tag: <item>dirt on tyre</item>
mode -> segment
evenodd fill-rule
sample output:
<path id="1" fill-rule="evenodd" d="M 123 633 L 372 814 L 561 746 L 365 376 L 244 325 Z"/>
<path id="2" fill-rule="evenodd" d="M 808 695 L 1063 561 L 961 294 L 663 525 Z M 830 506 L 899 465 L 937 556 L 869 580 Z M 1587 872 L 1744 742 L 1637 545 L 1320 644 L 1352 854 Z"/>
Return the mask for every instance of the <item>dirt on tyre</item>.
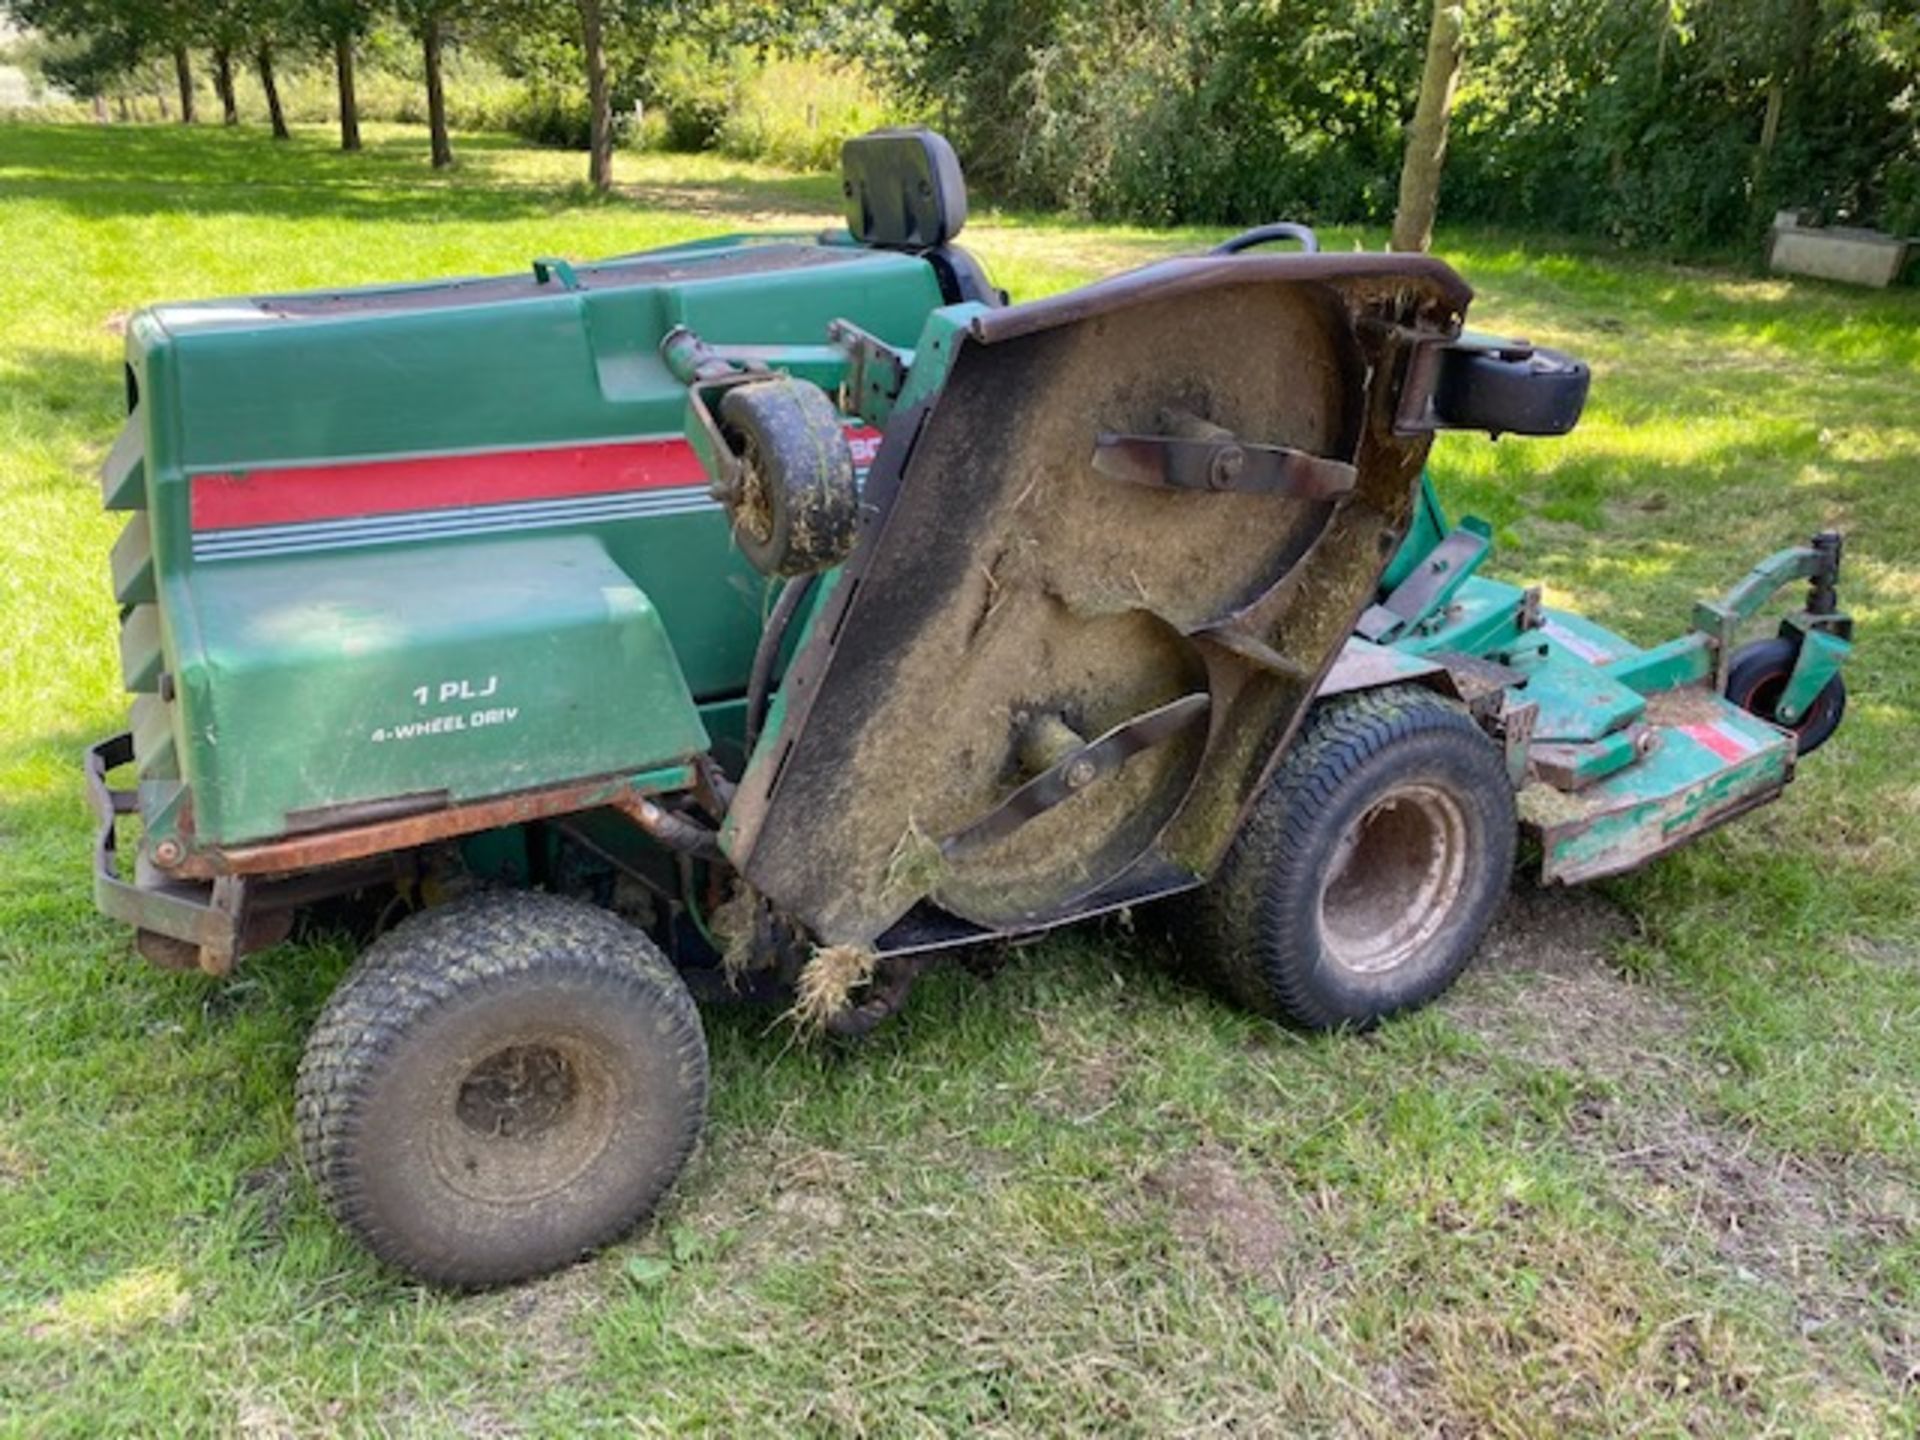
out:
<path id="1" fill-rule="evenodd" d="M 818 572 L 843 562 L 854 545 L 860 518 L 858 482 L 843 423 L 833 401 L 815 385 L 783 377 L 728 389 L 719 406 L 722 422 L 741 448 L 742 491 L 728 507 L 736 544 L 752 565 L 764 574 L 789 577 Z"/>
<path id="2" fill-rule="evenodd" d="M 654 1207 L 686 1163 L 704 1123 L 709 1064 L 698 1012 L 671 965 L 642 933 L 592 905 L 531 892 L 496 892 L 437 907 L 405 922 L 369 949 L 330 998 L 310 1038 L 298 1077 L 296 1116 L 305 1165 L 337 1221 L 381 1259 L 430 1283 L 483 1288 L 557 1269 L 619 1236 Z"/>
<path id="3" fill-rule="evenodd" d="M 1202 962 L 1237 999 L 1254 1010 L 1310 1028 L 1365 1027 L 1436 998 L 1459 976 L 1499 910 L 1510 882 L 1517 832 L 1514 798 L 1503 755 L 1459 704 L 1420 687 L 1400 686 L 1336 697 L 1318 704 L 1257 801 L 1220 870 L 1196 903 Z"/>

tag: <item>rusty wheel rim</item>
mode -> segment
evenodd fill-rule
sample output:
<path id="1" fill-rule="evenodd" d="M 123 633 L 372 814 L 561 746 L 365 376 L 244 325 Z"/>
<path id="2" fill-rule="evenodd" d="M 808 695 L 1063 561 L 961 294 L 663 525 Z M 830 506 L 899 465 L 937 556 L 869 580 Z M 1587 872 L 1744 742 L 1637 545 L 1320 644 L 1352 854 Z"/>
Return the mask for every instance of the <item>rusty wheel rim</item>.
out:
<path id="1" fill-rule="evenodd" d="M 427 1139 L 432 1164 L 448 1187 L 477 1201 L 521 1205 L 565 1189 L 603 1154 L 615 1128 L 614 1083 L 611 1069 L 594 1049 L 572 1037 L 548 1036 L 518 1040 L 492 1049 L 450 1079 Z"/>
<path id="2" fill-rule="evenodd" d="M 1411 962 L 1444 930 L 1460 902 L 1468 859 L 1469 832 L 1465 811 L 1454 796 L 1429 784 L 1413 784 L 1394 788 L 1377 799 L 1347 830 L 1337 847 L 1321 889 L 1318 918 L 1322 952 L 1347 971 L 1367 975 L 1387 973 Z"/>

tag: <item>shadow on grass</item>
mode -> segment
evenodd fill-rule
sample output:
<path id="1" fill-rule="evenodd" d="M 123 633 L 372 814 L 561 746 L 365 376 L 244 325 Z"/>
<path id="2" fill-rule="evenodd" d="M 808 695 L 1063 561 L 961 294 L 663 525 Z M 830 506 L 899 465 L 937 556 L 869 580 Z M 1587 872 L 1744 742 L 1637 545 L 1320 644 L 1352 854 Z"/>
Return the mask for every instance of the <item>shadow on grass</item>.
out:
<path id="1" fill-rule="evenodd" d="M 416 136 L 382 136 L 353 156 L 334 149 L 317 133 L 302 132 L 278 144 L 255 133 L 134 127 L 0 125 L 0 174 L 10 198 L 50 203 L 81 219 L 96 219 L 161 213 L 266 215 L 293 220 L 506 222 L 583 206 L 634 203 L 653 208 L 745 215 L 773 212 L 833 213 L 838 207 L 837 188 L 830 177 L 765 175 L 704 164 L 707 175 L 623 185 L 613 197 L 599 196 L 582 182 L 528 178 L 509 164 L 536 152 L 509 136 L 462 135 L 454 170 L 434 173 Z"/>
<path id="2" fill-rule="evenodd" d="M 108 356 L 62 348 L 38 347 L 0 351 L 0 391 L 4 391 L 4 406 L 18 414 L 32 413 L 33 434 L 38 440 L 70 441 L 103 447 L 111 443 L 125 415 L 126 384 L 117 337 L 108 337 L 114 352 Z M 109 316 L 100 316 L 101 331 L 104 336 Z"/>
<path id="3" fill-rule="evenodd" d="M 1555 323 L 1567 331 L 1589 322 L 1605 334 L 1632 336 L 1667 364 L 1693 355 L 1706 369 L 1756 347 L 1775 350 L 1791 360 L 1910 372 L 1920 365 L 1920 288 L 1905 286 L 1883 291 L 1863 290 L 1827 282 L 1689 265 L 1539 237 L 1470 230 L 1444 234 L 1435 249 L 1492 294 L 1481 305 L 1518 304 L 1553 312 Z"/>

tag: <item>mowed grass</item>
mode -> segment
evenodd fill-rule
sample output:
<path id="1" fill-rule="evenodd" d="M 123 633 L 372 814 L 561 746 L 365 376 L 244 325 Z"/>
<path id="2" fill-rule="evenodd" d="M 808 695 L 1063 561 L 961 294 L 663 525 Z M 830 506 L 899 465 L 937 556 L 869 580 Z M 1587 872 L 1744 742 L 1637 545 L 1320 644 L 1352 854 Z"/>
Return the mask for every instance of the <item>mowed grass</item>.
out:
<path id="1" fill-rule="evenodd" d="M 814 223 L 834 210 L 835 185 L 703 159 L 620 156 L 623 197 L 600 203 L 574 188 L 581 158 L 467 138 L 455 174 L 431 176 L 419 133 L 379 129 L 362 157 L 333 155 L 320 131 L 278 148 L 253 132 L 0 127 L 0 1048 L 0 1429 L 24 1434 L 239 1433 L 1167 1434 L 1912 1433 L 1920 1418 L 1920 922 L 1920 745 L 1920 293 L 1865 294 L 1445 229 L 1437 246 L 1477 286 L 1476 322 L 1569 347 L 1595 362 L 1594 399 L 1579 433 L 1560 443 L 1445 438 L 1435 457 L 1450 500 L 1500 527 L 1499 567 L 1647 642 L 1680 630 L 1693 597 L 1720 589 L 1758 555 L 1829 525 L 1850 533 L 1845 598 L 1861 623 L 1849 724 L 1778 803 L 1634 877 L 1587 892 L 1541 892 L 1523 879 L 1481 963 L 1443 1004 L 1366 1037 L 1303 1038 L 1241 1015 L 1184 980 L 1152 914 L 1007 951 L 990 984 L 957 969 L 924 982 L 906 1015 L 858 1049 L 804 1048 L 764 1013 L 710 1012 L 716 1095 L 708 1143 L 659 1219 L 601 1258 L 543 1283 L 468 1299 L 421 1291 L 378 1269 L 334 1231 L 296 1165 L 288 1098 L 304 1031 L 350 957 L 341 946 L 282 947 L 219 983 L 149 971 L 89 905 L 80 749 L 123 721 L 105 556 L 119 519 L 100 515 L 93 471 L 120 423 L 117 315 L 151 300 L 515 269 L 537 255 L 597 256 L 734 228 Z M 1000 281 L 1026 297 L 1218 237 L 1114 230 L 988 213 L 970 234 Z"/>

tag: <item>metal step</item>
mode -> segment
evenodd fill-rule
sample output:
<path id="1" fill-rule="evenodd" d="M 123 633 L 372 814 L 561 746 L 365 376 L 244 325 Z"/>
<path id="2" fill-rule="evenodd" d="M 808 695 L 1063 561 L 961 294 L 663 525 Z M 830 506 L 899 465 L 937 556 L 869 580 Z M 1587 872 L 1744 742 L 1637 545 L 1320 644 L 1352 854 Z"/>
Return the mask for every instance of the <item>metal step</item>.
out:
<path id="1" fill-rule="evenodd" d="M 121 664 L 126 688 L 133 692 L 157 692 L 163 665 L 160 618 L 157 603 L 139 604 L 128 612 L 123 622 L 120 637 Z"/>
<path id="2" fill-rule="evenodd" d="M 152 549 L 148 514 L 140 510 L 132 516 L 111 549 L 110 562 L 114 593 L 121 606 L 132 606 L 154 602 L 156 598 Z"/>
<path id="3" fill-rule="evenodd" d="M 101 479 L 103 508 L 112 511 L 142 510 L 147 507 L 145 481 L 143 416 L 136 410 L 121 431 L 101 469 Z"/>

